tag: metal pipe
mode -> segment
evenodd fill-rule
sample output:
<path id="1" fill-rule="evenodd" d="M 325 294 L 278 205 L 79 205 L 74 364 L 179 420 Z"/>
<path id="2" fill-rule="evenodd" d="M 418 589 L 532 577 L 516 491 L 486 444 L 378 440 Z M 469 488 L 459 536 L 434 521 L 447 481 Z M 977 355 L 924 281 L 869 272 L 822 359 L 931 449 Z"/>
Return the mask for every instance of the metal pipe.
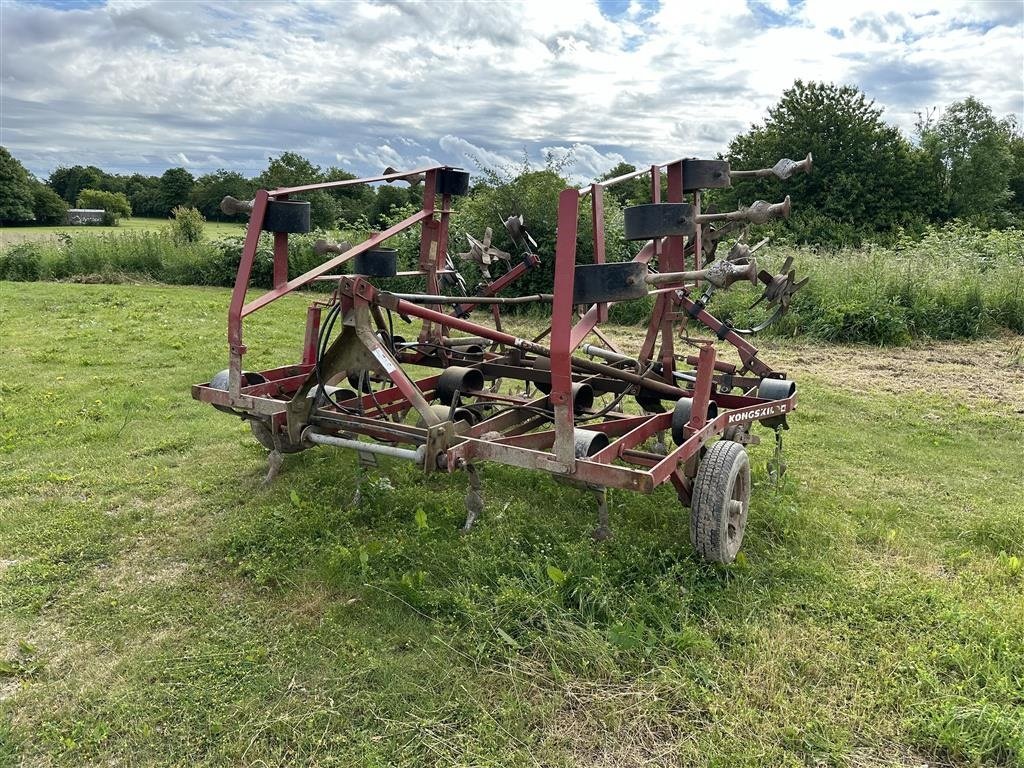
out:
<path id="1" fill-rule="evenodd" d="M 424 174 L 428 171 L 452 167 L 437 165 L 422 168 L 411 171 L 398 171 L 388 174 L 383 174 L 371 177 L 331 181 L 293 187 L 278 188 L 268 192 L 269 196 L 274 198 L 323 189 L 330 189 L 382 181 L 388 182 L 402 180 L 411 175 Z"/>
<path id="2" fill-rule="evenodd" d="M 413 450 L 375 443 L 370 443 L 357 440 L 348 439 L 315 432 L 308 428 L 303 433 L 302 438 L 316 444 L 340 447 L 349 449 L 422 463 L 425 453 L 425 446 L 420 446 Z"/>
<path id="3" fill-rule="evenodd" d="M 630 363 L 634 365 L 639 364 L 637 360 L 629 356 L 617 353 L 588 343 L 581 345 L 581 351 L 586 354 L 591 356 L 598 357 L 610 362 Z"/>
<path id="4" fill-rule="evenodd" d="M 539 294 L 511 297 L 481 296 L 461 296 L 455 297 L 425 294 L 414 294 L 392 293 L 391 295 L 408 302 L 419 304 L 495 304 L 503 305 L 520 304 L 535 302 L 549 302 L 553 300 L 553 294 Z"/>
<path id="5" fill-rule="evenodd" d="M 375 298 L 381 305 L 401 313 L 440 323 L 470 333 L 476 333 L 497 342 L 520 349 L 529 353 L 551 358 L 551 349 L 532 342 L 455 317 L 450 316 L 398 299 L 393 294 L 379 293 Z M 645 387 L 661 394 L 667 398 L 677 399 L 689 395 L 686 391 L 666 383 L 660 379 L 635 374 L 591 361 L 573 357 L 571 361 L 571 366 L 587 372 L 601 374 Z"/>
<path id="6" fill-rule="evenodd" d="M 469 336 L 465 337 L 442 337 L 441 344 L 450 347 L 458 347 L 476 345 L 488 345 L 493 343 L 492 340 L 477 336 Z"/>

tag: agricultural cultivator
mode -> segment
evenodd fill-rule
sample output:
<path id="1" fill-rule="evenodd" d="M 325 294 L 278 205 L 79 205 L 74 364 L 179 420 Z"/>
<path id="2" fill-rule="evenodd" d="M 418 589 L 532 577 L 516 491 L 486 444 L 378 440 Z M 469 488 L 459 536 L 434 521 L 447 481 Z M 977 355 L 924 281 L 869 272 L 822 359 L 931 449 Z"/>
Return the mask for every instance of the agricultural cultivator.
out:
<path id="1" fill-rule="evenodd" d="M 801 161 L 783 160 L 768 170 L 734 171 L 726 161 L 682 159 L 559 193 L 552 293 L 512 296 L 506 290 L 543 258 L 522 217 L 509 210 L 503 224 L 517 250 L 515 254 L 496 249 L 489 229 L 480 240 L 467 234 L 468 250 L 453 257 L 448 250 L 452 197 L 468 193 L 469 173 L 441 165 L 402 173 L 389 168 L 381 176 L 258 192 L 253 201 L 224 200 L 223 210 L 250 215 L 247 235 L 228 314 L 229 368 L 192 389 L 193 397 L 248 420 L 256 438 L 270 451 L 268 483 L 280 469 L 284 455 L 320 445 L 354 450 L 365 468 L 384 456 L 416 462 L 425 472 L 468 473 L 466 530 L 483 509 L 479 466 L 486 461 L 543 471 L 595 494 L 598 513 L 597 540 L 610 535 L 607 498 L 609 488 L 649 493 L 669 481 L 689 513 L 691 542 L 701 557 L 718 562 L 732 562 L 742 541 L 752 487 L 746 447 L 760 440 L 750 429 L 757 422 L 775 433 L 775 472 L 782 475 L 782 432 L 797 401 L 796 384 L 761 359 L 748 337 L 785 312 L 800 285 L 788 260 L 779 275 L 758 270 L 754 254 L 766 241 L 749 246 L 741 236 L 725 257 L 715 258 L 718 242 L 752 224 L 788 216 L 791 202 L 756 202 L 735 212 L 702 212 L 701 190 L 728 187 L 737 176 L 772 175 L 782 179 L 811 169 L 811 155 Z M 288 233 L 309 232 L 309 203 L 288 199 L 306 192 L 355 184 L 401 181 L 423 188 L 422 210 L 357 244 L 316 244 L 325 262 L 301 276 L 288 279 Z M 309 305 L 300 362 L 257 372 L 243 369 L 245 317 L 297 290 L 326 280 L 334 289 Z M 646 243 L 631 261 L 607 261 L 603 220 L 605 189 L 642 175 L 650 176 L 651 202 L 624 209 L 625 238 Z M 760 287 L 769 320 L 751 328 L 736 328 L 708 312 L 713 295 L 741 281 Z M 641 348 L 626 352 L 600 330 L 613 303 L 653 296 L 653 308 Z M 545 332 L 528 339 L 504 329 L 503 305 L 549 301 L 551 324 Z M 247 290 L 262 231 L 273 232 L 273 289 L 247 301 Z M 417 269 L 399 272 L 396 251 L 385 246 L 390 237 L 417 226 L 420 233 Z M 594 251 L 576 263 L 581 205 L 591 206 Z M 389 292 L 388 279 L 398 276 L 422 279 L 422 293 Z M 471 291 L 456 268 L 463 260 L 477 263 L 483 281 Z M 736 362 L 719 359 L 718 348 L 727 345 L 739 356 Z M 415 338 L 404 339 L 397 330 L 419 320 Z M 695 325 L 704 330 L 698 338 L 688 334 Z"/>

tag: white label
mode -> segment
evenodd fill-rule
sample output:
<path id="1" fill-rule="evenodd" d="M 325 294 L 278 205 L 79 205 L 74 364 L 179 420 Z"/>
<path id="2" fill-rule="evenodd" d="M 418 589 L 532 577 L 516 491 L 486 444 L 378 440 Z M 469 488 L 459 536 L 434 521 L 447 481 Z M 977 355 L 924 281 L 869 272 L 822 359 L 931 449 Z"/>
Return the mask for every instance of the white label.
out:
<path id="1" fill-rule="evenodd" d="M 375 348 L 372 349 L 372 353 L 381 364 L 387 373 L 392 373 L 398 368 L 384 349 Z"/>
<path id="2" fill-rule="evenodd" d="M 742 421 L 751 420 L 757 420 L 785 413 L 787 410 L 787 404 L 781 404 L 772 406 L 762 406 L 737 412 L 733 412 L 728 415 L 727 424 L 731 424 Z"/>

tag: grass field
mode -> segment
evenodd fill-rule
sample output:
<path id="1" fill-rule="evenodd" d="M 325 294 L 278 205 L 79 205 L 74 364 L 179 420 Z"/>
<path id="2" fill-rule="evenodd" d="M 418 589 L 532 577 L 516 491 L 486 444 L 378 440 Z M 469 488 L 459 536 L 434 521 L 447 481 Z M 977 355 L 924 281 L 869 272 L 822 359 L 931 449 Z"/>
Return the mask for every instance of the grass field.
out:
<path id="1" fill-rule="evenodd" d="M 59 233 L 66 233 L 78 236 L 88 234 L 116 233 L 130 231 L 160 231 L 168 225 L 169 219 L 137 217 L 121 220 L 117 226 L 40 226 L 0 227 L 0 250 L 22 242 L 54 240 Z M 238 222 L 205 222 L 204 233 L 208 238 L 223 235 L 243 234 L 246 222 L 242 219 Z"/>
<path id="2" fill-rule="evenodd" d="M 484 465 L 485 511 L 472 533 L 460 536 L 465 477 L 424 476 L 405 464 L 388 463 L 362 481 L 362 506 L 351 507 L 357 467 L 351 455 L 319 449 L 291 456 L 273 487 L 260 489 L 266 458 L 242 422 L 189 399 L 189 386 L 224 367 L 227 290 L 178 287 L 0 283 L 0 766 L 164 765 L 819 766 L 1024 765 L 1024 513 L 1021 435 L 1024 424 L 1024 347 L 1019 337 L 897 349 L 766 343 L 765 358 L 780 361 L 801 384 L 801 402 L 785 440 L 789 470 L 780 488 L 765 479 L 771 441 L 752 449 L 755 489 L 743 557 L 730 568 L 703 564 L 690 555 L 684 514 L 668 487 L 651 496 L 612 494 L 613 540 L 599 546 L 587 539 L 594 522 L 590 496 L 534 473 Z M 251 369 L 292 361 L 299 350 L 303 300 L 297 296 L 256 315 L 247 336 Z"/>

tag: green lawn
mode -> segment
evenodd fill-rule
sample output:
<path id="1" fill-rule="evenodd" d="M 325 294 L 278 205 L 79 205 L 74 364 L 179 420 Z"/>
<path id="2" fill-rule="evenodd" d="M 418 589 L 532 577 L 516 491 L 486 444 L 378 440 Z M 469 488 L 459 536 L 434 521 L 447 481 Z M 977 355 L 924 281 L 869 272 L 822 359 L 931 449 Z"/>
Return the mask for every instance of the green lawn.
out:
<path id="1" fill-rule="evenodd" d="M 159 231 L 167 226 L 170 219 L 137 217 L 121 220 L 117 226 L 38 226 L 0 227 L 0 249 L 23 242 L 53 239 L 57 234 L 64 233 L 75 235 L 131 231 Z M 246 221 L 237 222 L 205 222 L 204 233 L 209 237 L 244 233 Z"/>
<path id="2" fill-rule="evenodd" d="M 1022 455 L 1024 376 L 1020 350 L 977 366 L 971 358 L 1015 341 L 933 346 L 925 350 L 782 346 L 766 353 L 792 368 L 803 393 L 785 440 L 789 473 L 778 489 L 764 475 L 771 441 L 752 449 L 755 489 L 743 557 L 727 569 L 698 562 L 689 551 L 685 517 L 669 487 L 651 496 L 612 495 L 614 539 L 600 546 L 588 540 L 595 518 L 590 495 L 535 473 L 488 465 L 482 468 L 487 508 L 471 534 L 459 535 L 466 478 L 421 474 L 406 464 L 388 462 L 362 480 L 362 506 L 351 507 L 357 467 L 352 455 L 318 448 L 289 458 L 275 485 L 261 490 L 265 456 L 240 421 L 190 399 L 189 386 L 225 367 L 226 289 L 0 282 L 0 765 L 272 765 L 819 766 L 1024 765 L 1024 515 Z M 295 360 L 301 341 L 303 299 L 296 296 L 257 314 L 247 337 L 252 369 Z M 916 388 L 933 380 L 937 395 Z"/>

